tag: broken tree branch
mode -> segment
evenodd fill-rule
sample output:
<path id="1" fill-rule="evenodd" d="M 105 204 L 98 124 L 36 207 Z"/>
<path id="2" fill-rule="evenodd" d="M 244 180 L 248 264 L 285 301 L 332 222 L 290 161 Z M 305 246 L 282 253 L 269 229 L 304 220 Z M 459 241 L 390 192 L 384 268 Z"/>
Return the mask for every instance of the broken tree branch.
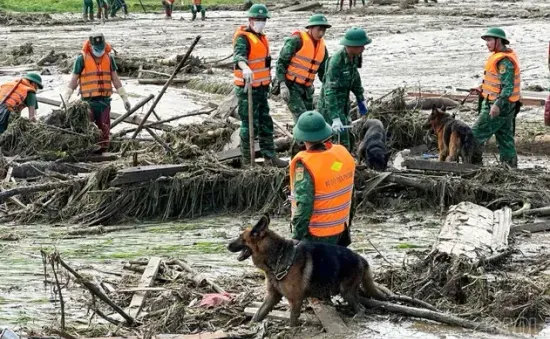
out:
<path id="1" fill-rule="evenodd" d="M 215 283 L 206 278 L 204 278 L 197 272 L 188 264 L 182 260 L 175 259 L 174 261 L 173 259 L 174 264 L 180 267 L 192 275 L 195 282 L 198 286 L 202 281 L 204 281 L 212 287 L 212 289 L 219 293 L 223 293 L 222 294 L 226 293 L 226 291 L 218 285 Z"/>
<path id="2" fill-rule="evenodd" d="M 119 117 L 113 122 L 112 122 L 110 126 L 111 130 L 113 128 L 117 125 L 125 120 L 125 119 L 131 115 L 148 102 L 154 98 L 154 94 L 150 94 L 150 95 L 145 98 L 144 98 L 128 111 Z"/>
<path id="3" fill-rule="evenodd" d="M 135 320 L 127 314 L 107 296 L 103 293 L 93 283 L 89 281 L 84 278 L 67 264 L 62 260 L 58 253 L 55 258 L 63 267 L 79 280 L 80 283 L 84 285 L 87 289 L 101 300 L 111 307 L 126 320 L 126 323 L 131 326 L 136 324 Z"/>

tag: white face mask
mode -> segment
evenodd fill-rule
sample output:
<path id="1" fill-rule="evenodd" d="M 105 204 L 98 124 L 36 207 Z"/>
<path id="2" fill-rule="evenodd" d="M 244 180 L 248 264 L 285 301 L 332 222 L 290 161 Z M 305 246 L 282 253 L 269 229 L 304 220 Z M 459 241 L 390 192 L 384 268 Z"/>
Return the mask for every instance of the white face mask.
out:
<path id="1" fill-rule="evenodd" d="M 265 21 L 253 21 L 253 24 L 251 28 L 257 33 L 262 33 L 266 23 Z"/>

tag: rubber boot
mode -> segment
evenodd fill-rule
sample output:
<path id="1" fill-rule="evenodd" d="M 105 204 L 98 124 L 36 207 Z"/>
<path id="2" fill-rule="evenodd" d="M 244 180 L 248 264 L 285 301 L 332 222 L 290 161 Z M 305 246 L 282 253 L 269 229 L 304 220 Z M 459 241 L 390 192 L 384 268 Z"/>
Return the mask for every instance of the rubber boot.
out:
<path id="1" fill-rule="evenodd" d="M 97 18 L 100 19 L 102 18 L 102 8 L 100 7 L 98 7 Z"/>
<path id="2" fill-rule="evenodd" d="M 502 162 L 506 164 L 512 168 L 517 168 L 517 156 L 514 156 L 512 159 L 508 160 L 502 160 Z"/>
<path id="3" fill-rule="evenodd" d="M 94 14 L 91 10 L 89 14 L 90 21 L 94 21 Z"/>
<path id="4" fill-rule="evenodd" d="M 205 10 L 201 11 L 201 20 L 204 21 L 205 19 L 205 11 L 203 11 Z"/>
<path id="5" fill-rule="evenodd" d="M 266 166 L 270 166 L 274 167 L 283 168 L 288 167 L 289 163 L 286 161 L 280 159 L 276 156 L 269 158 L 265 157 L 264 160 L 264 165 Z"/>
<path id="6" fill-rule="evenodd" d="M 83 19 L 84 21 L 88 21 L 88 16 L 86 10 L 83 14 Z"/>
<path id="7" fill-rule="evenodd" d="M 196 12 L 194 12 L 192 13 L 192 17 L 191 21 L 194 21 L 196 18 Z"/>
<path id="8" fill-rule="evenodd" d="M 105 7 L 103 9 L 103 15 L 105 20 L 108 19 L 108 9 L 109 8 Z"/>

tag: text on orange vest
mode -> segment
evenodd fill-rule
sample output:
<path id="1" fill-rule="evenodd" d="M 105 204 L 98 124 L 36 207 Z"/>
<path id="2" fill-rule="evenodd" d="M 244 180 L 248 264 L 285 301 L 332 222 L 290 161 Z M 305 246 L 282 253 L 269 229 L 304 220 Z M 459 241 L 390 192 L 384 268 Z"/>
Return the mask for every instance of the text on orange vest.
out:
<path id="1" fill-rule="evenodd" d="M 294 215 L 296 209 L 295 186 L 295 176 L 296 164 L 300 161 L 311 176 L 314 184 L 314 203 L 312 216 L 310 220 L 308 231 L 311 235 L 318 237 L 327 237 L 341 234 L 349 222 L 355 171 L 355 163 L 353 158 L 344 146 L 328 144 L 328 150 L 320 151 L 301 151 L 292 160 L 290 167 L 290 176 L 292 215 Z"/>

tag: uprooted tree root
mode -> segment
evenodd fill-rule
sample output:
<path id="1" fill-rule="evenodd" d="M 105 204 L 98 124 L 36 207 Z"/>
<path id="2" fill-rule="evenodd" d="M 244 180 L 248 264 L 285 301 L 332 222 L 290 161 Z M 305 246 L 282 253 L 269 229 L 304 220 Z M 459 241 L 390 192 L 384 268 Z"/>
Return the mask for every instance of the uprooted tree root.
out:
<path id="1" fill-rule="evenodd" d="M 550 281 L 541 277 L 531 276 L 527 270 L 532 266 L 506 264 L 506 257 L 497 262 L 473 262 L 465 257 L 452 257 L 445 253 L 434 252 L 422 258 L 419 253 L 416 261 L 401 268 L 389 269 L 381 273 L 377 281 L 387 286 L 394 292 L 409 295 L 413 297 L 433 304 L 439 308 L 459 315 L 464 318 L 475 320 L 482 319 L 495 319 L 499 321 L 505 326 L 531 326 L 542 323 L 550 316 L 550 298 L 547 294 L 550 287 Z"/>
<path id="2" fill-rule="evenodd" d="M 53 154 L 60 158 L 69 153 L 74 155 L 89 153 L 98 149 L 98 143 L 100 136 L 100 130 L 89 120 L 89 105 L 83 102 L 75 102 L 68 107 L 66 112 L 62 110 L 57 111 L 48 116 L 44 122 L 35 122 L 19 117 L 14 117 L 10 123 L 6 131 L 0 135 L 0 146 L 4 154 L 25 156 L 38 155 Z"/>

